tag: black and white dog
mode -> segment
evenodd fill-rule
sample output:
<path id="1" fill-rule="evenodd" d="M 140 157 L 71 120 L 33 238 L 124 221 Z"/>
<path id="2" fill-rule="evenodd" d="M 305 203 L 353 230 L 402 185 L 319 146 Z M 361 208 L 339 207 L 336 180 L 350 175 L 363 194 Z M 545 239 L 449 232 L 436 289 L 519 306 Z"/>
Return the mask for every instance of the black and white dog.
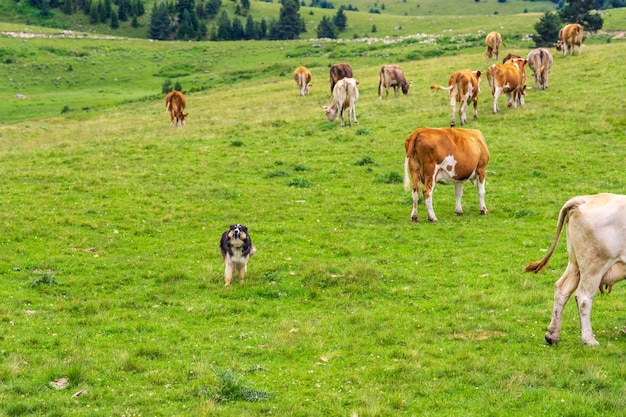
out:
<path id="1" fill-rule="evenodd" d="M 251 238 L 249 234 L 246 226 L 239 224 L 230 225 L 230 229 L 223 233 L 220 243 L 221 254 L 225 265 L 225 286 L 230 285 L 234 272 L 238 272 L 238 278 L 241 285 L 247 271 L 247 263 L 249 259 L 256 252 L 256 248 L 252 244 Z"/>

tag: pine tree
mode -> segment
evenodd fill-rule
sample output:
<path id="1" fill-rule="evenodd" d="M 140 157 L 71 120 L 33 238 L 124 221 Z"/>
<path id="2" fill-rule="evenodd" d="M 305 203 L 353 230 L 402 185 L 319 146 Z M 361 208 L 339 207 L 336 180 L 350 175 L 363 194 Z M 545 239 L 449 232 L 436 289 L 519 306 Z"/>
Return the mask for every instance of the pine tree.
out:
<path id="1" fill-rule="evenodd" d="M 320 22 L 317 27 L 317 38 L 326 38 L 335 39 L 337 36 L 337 29 L 331 20 L 325 15 Z"/>
<path id="2" fill-rule="evenodd" d="M 224 41 L 233 40 L 232 25 L 230 20 L 226 11 L 224 10 L 220 15 L 218 21 L 218 28 L 216 36 L 216 40 L 220 40 Z"/>
<path id="3" fill-rule="evenodd" d="M 594 8 L 596 4 L 596 0 L 569 0 L 565 6 L 559 11 L 559 16 L 564 23 L 579 23 L 586 29 L 590 31 L 596 31 L 602 28 L 603 24 L 603 18 L 597 13 L 590 13 Z"/>
<path id="4" fill-rule="evenodd" d="M 111 14 L 111 18 L 110 27 L 113 29 L 118 29 L 119 27 L 119 21 L 116 14 L 114 13 Z"/>
<path id="5" fill-rule="evenodd" d="M 333 20 L 333 22 L 338 31 L 340 32 L 344 30 L 346 26 L 347 22 L 347 17 L 344 12 L 342 7 L 340 7 L 338 11 Z"/>
<path id="6" fill-rule="evenodd" d="M 152 11 L 150 27 L 148 32 L 148 36 L 150 39 L 165 40 L 169 39 L 172 32 L 168 6 L 162 2 L 157 6 L 155 1 Z"/>
<path id="7" fill-rule="evenodd" d="M 273 29 L 275 39 L 284 40 L 298 39 L 301 32 L 304 31 L 303 22 L 299 13 L 299 4 L 297 0 L 283 0 L 282 6 L 280 12 L 278 21 Z"/>
<path id="8" fill-rule="evenodd" d="M 240 19 L 236 17 L 235 17 L 232 22 L 232 28 L 233 40 L 240 40 L 244 39 L 244 29 Z"/>
<path id="9" fill-rule="evenodd" d="M 244 31 L 244 39 L 248 40 L 255 39 L 255 25 L 253 19 L 251 15 L 248 15 L 247 18 Z"/>
<path id="10" fill-rule="evenodd" d="M 205 7 L 205 11 L 208 16 L 213 17 L 217 15 L 221 6 L 221 0 L 208 0 L 208 1 Z"/>
<path id="11" fill-rule="evenodd" d="M 558 39 L 558 34 L 562 24 L 558 14 L 555 12 L 546 12 L 534 26 L 537 33 L 531 35 L 537 47 L 554 44 Z"/>
<path id="12" fill-rule="evenodd" d="M 100 20 L 99 14 L 98 11 L 98 4 L 95 4 L 92 2 L 89 14 L 89 20 L 90 24 L 97 24 Z"/>

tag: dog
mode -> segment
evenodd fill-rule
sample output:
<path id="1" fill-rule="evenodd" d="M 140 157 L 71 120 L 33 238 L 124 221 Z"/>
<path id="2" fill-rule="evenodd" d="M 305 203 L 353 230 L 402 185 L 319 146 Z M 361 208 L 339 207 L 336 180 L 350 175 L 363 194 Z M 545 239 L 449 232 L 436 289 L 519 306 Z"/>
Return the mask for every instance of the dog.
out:
<path id="1" fill-rule="evenodd" d="M 245 275 L 247 271 L 247 261 L 256 253 L 256 248 L 252 245 L 252 241 L 246 226 L 239 224 L 230 225 L 230 229 L 223 233 L 220 242 L 220 248 L 225 268 L 225 286 L 229 286 L 232 280 L 234 271 L 238 273 L 239 284 L 243 284 Z"/>

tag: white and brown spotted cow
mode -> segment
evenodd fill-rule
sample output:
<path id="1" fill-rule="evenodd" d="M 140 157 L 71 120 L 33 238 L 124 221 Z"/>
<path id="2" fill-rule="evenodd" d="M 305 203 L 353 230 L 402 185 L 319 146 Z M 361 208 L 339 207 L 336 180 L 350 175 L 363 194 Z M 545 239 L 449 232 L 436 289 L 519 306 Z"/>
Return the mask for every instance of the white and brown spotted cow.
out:
<path id="1" fill-rule="evenodd" d="M 525 72 L 523 69 L 526 63 L 526 59 L 517 59 L 501 65 L 497 64 L 491 65 L 487 71 L 487 77 L 493 97 L 493 113 L 497 114 L 499 110 L 498 105 L 498 98 L 502 93 L 506 94 L 508 102 L 508 107 L 512 107 L 516 108 L 518 104 L 523 106 L 525 93 Z"/>
<path id="2" fill-rule="evenodd" d="M 351 67 L 347 64 L 342 63 L 338 64 L 331 65 L 330 72 L 330 89 L 332 95 L 334 88 L 335 84 L 340 80 L 344 78 L 353 78 L 353 73 Z"/>
<path id="3" fill-rule="evenodd" d="M 485 54 L 489 59 L 494 58 L 497 62 L 499 51 L 500 46 L 507 46 L 503 42 L 500 33 L 496 32 L 490 32 L 485 39 L 486 46 L 487 48 Z"/>
<path id="4" fill-rule="evenodd" d="M 396 65 L 383 65 L 380 70 L 380 77 L 378 89 L 378 93 L 379 99 L 382 99 L 382 93 L 383 87 L 386 91 L 386 98 L 388 98 L 389 88 L 393 86 L 395 97 L 398 97 L 398 88 L 401 88 L 403 94 L 407 96 L 409 88 L 412 84 L 406 81 L 405 77 L 401 68 Z"/>
<path id="5" fill-rule="evenodd" d="M 308 94 L 311 80 L 312 76 L 311 72 L 307 68 L 300 66 L 293 72 L 294 79 L 298 85 L 300 94 L 300 96 L 304 96 Z"/>
<path id="6" fill-rule="evenodd" d="M 529 67 L 533 72 L 535 80 L 535 87 L 540 90 L 548 89 L 548 78 L 551 67 L 553 63 L 553 58 L 551 53 L 545 48 L 537 48 L 530 51 L 527 57 L 527 62 Z"/>
<path id="7" fill-rule="evenodd" d="M 466 113 L 468 104 L 473 102 L 474 110 L 474 119 L 478 118 L 477 106 L 478 102 L 479 84 L 481 71 L 461 70 L 452 74 L 449 79 L 447 88 L 437 85 L 431 85 L 431 90 L 437 90 L 441 89 L 449 91 L 451 111 L 451 119 L 450 126 L 455 128 L 455 121 L 456 103 L 459 102 L 460 123 L 462 127 L 467 121 L 467 117 Z"/>
<path id="8" fill-rule="evenodd" d="M 486 167 L 489 160 L 489 152 L 483 136 L 479 130 L 450 128 L 443 128 L 439 129 L 423 127 L 415 130 L 405 141 L 406 156 L 405 160 L 404 187 L 408 191 L 412 188 L 413 207 L 410 219 L 413 223 L 418 221 L 418 213 L 417 208 L 419 196 L 419 183 L 423 182 L 423 195 L 428 214 L 429 221 L 434 222 L 438 221 L 433 208 L 432 197 L 435 183 L 454 184 L 455 188 L 456 204 L 455 211 L 458 216 L 463 215 L 461 203 L 463 191 L 463 183 L 468 180 L 477 186 L 479 199 L 480 214 L 488 214 L 484 199 L 485 194 Z"/>
<path id="9" fill-rule="evenodd" d="M 186 106 L 186 100 L 182 92 L 174 90 L 167 94 L 166 99 L 166 109 L 170 112 L 171 120 L 170 127 L 177 126 L 182 126 L 185 124 L 185 120 L 189 113 L 183 113 Z"/>
<path id="10" fill-rule="evenodd" d="M 626 196 L 606 193 L 574 197 L 565 203 L 559 213 L 555 237 L 549 250 L 542 260 L 529 264 L 525 271 L 537 273 L 546 266 L 556 247 L 564 224 L 566 223 L 567 237 L 568 264 L 563 274 L 555 283 L 554 305 L 551 320 L 544 338 L 550 344 L 556 344 L 559 340 L 564 307 L 572 294 L 576 291 L 575 295 L 580 319 L 582 342 L 588 345 L 598 345 L 592 330 L 590 317 L 594 298 L 598 290 L 605 286 L 610 289 L 614 283 L 626 278 Z"/>
<path id="11" fill-rule="evenodd" d="M 577 23 L 565 25 L 559 32 L 558 41 L 555 46 L 556 46 L 557 51 L 562 51 L 564 57 L 566 55 L 569 49 L 570 55 L 573 55 L 575 45 L 578 46 L 579 56 L 582 52 L 582 46 L 584 31 L 582 26 Z"/>
<path id="12" fill-rule="evenodd" d="M 354 120 L 354 124 L 358 124 L 356 113 L 356 108 L 355 104 L 359 97 L 359 93 L 357 87 L 358 81 L 353 78 L 343 78 L 335 84 L 333 91 L 333 98 L 331 104 L 327 106 L 321 106 L 327 115 L 328 121 L 333 122 L 339 114 L 341 121 L 341 127 L 345 126 L 344 119 L 344 112 L 346 108 L 348 108 L 349 114 L 348 119 L 351 126 Z"/>

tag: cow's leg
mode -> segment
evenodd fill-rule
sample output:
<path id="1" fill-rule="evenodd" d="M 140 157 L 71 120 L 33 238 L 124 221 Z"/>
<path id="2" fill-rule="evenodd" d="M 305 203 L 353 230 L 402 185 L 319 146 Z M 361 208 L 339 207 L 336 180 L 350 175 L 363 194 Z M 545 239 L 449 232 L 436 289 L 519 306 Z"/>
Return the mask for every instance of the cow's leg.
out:
<path id="1" fill-rule="evenodd" d="M 433 204 L 432 199 L 432 195 L 434 188 L 434 178 L 425 178 L 423 189 L 423 194 L 428 215 L 429 221 L 433 222 L 437 222 L 438 220 L 434 212 Z M 435 172 L 429 170 L 425 172 Z"/>
<path id="2" fill-rule="evenodd" d="M 398 85 L 395 85 L 393 86 L 394 90 L 394 94 L 397 99 L 398 97 Z"/>
<path id="3" fill-rule="evenodd" d="M 456 199 L 455 212 L 457 216 L 462 216 L 463 214 L 462 205 L 461 200 L 462 202 L 463 190 L 463 184 L 462 182 L 459 182 L 455 183 L 455 197 Z"/>
<path id="4" fill-rule="evenodd" d="M 599 345 L 594 336 L 591 325 L 591 311 L 594 298 L 602 282 L 602 279 L 612 265 L 608 262 L 602 265 L 588 265 L 588 262 L 584 262 L 580 267 L 580 282 L 576 291 L 576 299 L 580 320 L 582 342 L 587 345 Z M 599 259 L 601 255 L 590 257 L 590 259 Z"/>
<path id="5" fill-rule="evenodd" d="M 467 103 L 467 100 L 463 99 L 462 99 L 460 103 L 459 109 L 460 121 L 462 127 L 467 121 L 466 116 Z"/>
<path id="6" fill-rule="evenodd" d="M 341 105 L 340 108 L 340 114 L 341 126 L 344 127 L 345 127 L 344 115 L 345 105 Z M 349 121 L 350 123 L 350 120 Z"/>
<path id="7" fill-rule="evenodd" d="M 358 124 L 358 121 L 356 115 L 356 105 L 355 101 L 351 101 L 350 106 L 349 112 L 350 112 L 349 116 L 353 118 L 354 124 Z M 352 126 L 352 121 L 351 124 Z"/>
<path id="8" fill-rule="evenodd" d="M 411 178 L 412 192 L 412 197 L 413 205 L 410 220 L 412 222 L 418 222 L 418 211 L 419 189 L 419 181 L 420 181 L 418 169 L 417 164 L 412 158 L 407 158 L 408 168 L 405 164 L 405 175 L 409 174 Z"/>
<path id="9" fill-rule="evenodd" d="M 477 183 L 477 187 L 479 199 L 480 214 L 485 216 L 488 212 L 485 202 L 485 196 L 486 192 L 485 187 L 485 177 L 484 172 L 483 175 L 479 174 L 479 180 Z"/>
<path id="10" fill-rule="evenodd" d="M 473 114 L 473 118 L 476 119 L 478 118 L 477 105 L 477 98 L 473 100 L 474 111 Z"/>
<path id="11" fill-rule="evenodd" d="M 580 279 L 577 265 L 574 264 L 570 261 L 564 273 L 555 284 L 554 304 L 551 321 L 547 329 L 548 331 L 545 335 L 545 340 L 550 344 L 557 344 L 559 340 L 560 330 L 562 322 L 562 316 L 565 305 L 574 291 L 577 287 Z"/>
<path id="12" fill-rule="evenodd" d="M 494 90 L 493 95 L 493 113 L 496 114 L 498 113 L 498 98 L 502 93 L 502 88 L 498 87 L 497 86 Z"/>
<path id="13" fill-rule="evenodd" d="M 451 116 L 450 127 L 455 127 L 455 120 L 456 106 L 456 102 L 457 102 L 456 98 L 451 96 L 450 99 L 451 112 Z"/>

